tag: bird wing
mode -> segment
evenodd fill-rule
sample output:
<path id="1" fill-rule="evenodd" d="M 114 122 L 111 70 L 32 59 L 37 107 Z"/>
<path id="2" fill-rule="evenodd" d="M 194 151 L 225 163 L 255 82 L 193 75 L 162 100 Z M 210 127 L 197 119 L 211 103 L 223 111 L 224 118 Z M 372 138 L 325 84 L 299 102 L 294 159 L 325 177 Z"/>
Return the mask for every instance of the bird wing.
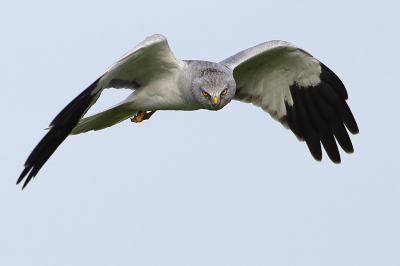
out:
<path id="1" fill-rule="evenodd" d="M 25 168 L 18 179 L 17 185 L 27 176 L 23 188 L 34 178 L 41 168 L 58 147 L 68 136 L 84 115 L 97 100 L 104 89 L 112 87 L 117 88 L 125 88 L 134 89 L 138 87 L 146 85 L 154 80 L 161 79 L 167 75 L 175 74 L 181 70 L 183 63 L 174 56 L 170 49 L 166 38 L 161 35 L 154 35 L 149 37 L 119 59 L 102 75 L 92 84 L 67 105 L 54 119 L 49 126 L 50 130 L 38 144 L 29 156 L 24 165 Z"/>
<path id="2" fill-rule="evenodd" d="M 281 41 L 270 41 L 253 47 L 238 53 L 220 62 L 232 69 L 237 89 L 234 99 L 260 107 L 267 112 L 276 120 L 282 123 L 285 128 L 290 128 L 300 141 L 306 141 L 308 148 L 315 159 L 319 161 L 322 159 L 321 143 L 332 161 L 340 164 L 340 156 L 335 139 L 346 153 L 353 153 L 353 147 L 345 126 L 353 134 L 359 133 L 358 126 L 351 111 L 346 102 L 348 95 L 345 87 L 335 73 L 308 53 L 301 49 L 287 42 Z"/>

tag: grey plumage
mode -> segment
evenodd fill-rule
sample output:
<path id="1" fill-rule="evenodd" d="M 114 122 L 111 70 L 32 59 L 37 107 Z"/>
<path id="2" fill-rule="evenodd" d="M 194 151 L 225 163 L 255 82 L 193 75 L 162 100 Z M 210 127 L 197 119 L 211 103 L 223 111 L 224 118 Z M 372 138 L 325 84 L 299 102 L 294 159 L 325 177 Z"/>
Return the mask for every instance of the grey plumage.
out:
<path id="1" fill-rule="evenodd" d="M 99 130 L 116 124 L 136 115 L 142 115 L 148 111 L 167 110 L 196 110 L 200 109 L 217 110 L 221 109 L 233 99 L 253 104 L 260 107 L 287 128 L 292 130 L 299 140 L 305 140 L 315 160 L 322 160 L 321 142 L 333 162 L 340 163 L 340 157 L 335 138 L 346 152 L 353 153 L 353 148 L 345 126 L 353 134 L 358 133 L 358 128 L 354 118 L 346 102 L 347 92 L 342 82 L 334 73 L 307 52 L 289 43 L 281 41 L 267 42 L 245 50 L 218 63 L 202 61 L 182 61 L 176 58 L 171 51 L 165 37 L 161 35 L 152 35 L 114 63 L 108 70 L 58 114 L 50 126 L 50 130 L 33 151 L 26 161 L 24 170 L 18 179 L 17 184 L 26 178 L 23 188 L 27 185 L 57 148 L 69 134 L 78 134 L 93 130 Z M 100 96 L 102 91 L 107 88 L 128 89 L 133 91 L 125 100 L 103 111 L 88 117 L 82 118 Z"/>

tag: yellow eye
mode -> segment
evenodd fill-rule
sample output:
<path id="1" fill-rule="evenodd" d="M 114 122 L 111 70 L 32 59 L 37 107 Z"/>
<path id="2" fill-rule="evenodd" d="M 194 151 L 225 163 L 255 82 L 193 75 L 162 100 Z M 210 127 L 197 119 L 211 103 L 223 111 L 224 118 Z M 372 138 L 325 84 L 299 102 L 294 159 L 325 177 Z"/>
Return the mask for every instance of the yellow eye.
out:
<path id="1" fill-rule="evenodd" d="M 223 90 L 221 94 L 224 95 L 227 93 L 227 89 Z"/>
<path id="2" fill-rule="evenodd" d="M 203 91 L 203 95 L 205 96 L 209 96 L 209 94 Z"/>

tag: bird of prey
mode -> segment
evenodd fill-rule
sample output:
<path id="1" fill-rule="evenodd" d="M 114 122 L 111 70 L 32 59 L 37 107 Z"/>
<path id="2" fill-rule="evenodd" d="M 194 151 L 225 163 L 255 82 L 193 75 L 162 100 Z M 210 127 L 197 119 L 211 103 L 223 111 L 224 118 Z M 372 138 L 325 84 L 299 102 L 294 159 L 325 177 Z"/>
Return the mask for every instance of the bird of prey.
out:
<path id="1" fill-rule="evenodd" d="M 346 88 L 334 72 L 307 52 L 285 41 L 271 41 L 263 43 L 240 52 L 218 63 L 204 61 L 186 60 L 182 61 L 176 58 L 171 51 L 166 38 L 158 33 L 146 39 L 110 66 L 105 73 L 74 99 L 54 118 L 49 127 L 49 131 L 33 150 L 25 163 L 25 168 L 18 179 L 17 185 L 26 177 L 23 187 L 35 176 L 58 147 L 70 134 L 74 135 L 93 130 L 100 130 L 114 125 L 130 118 L 132 122 L 141 122 L 148 119 L 158 110 L 219 110 L 229 103 L 232 99 L 255 105 L 268 113 L 286 128 L 291 130 L 300 141 L 305 141 L 313 157 L 318 161 L 322 160 L 321 142 L 330 159 L 335 163 L 341 163 L 337 142 L 346 153 L 353 153 L 353 147 L 347 130 L 353 134 L 359 133 L 358 126 L 351 111 L 346 102 L 348 97 Z M 129 89 L 133 91 L 125 100 L 103 111 L 87 117 L 83 117 L 100 96 L 103 90 L 108 88 Z"/>

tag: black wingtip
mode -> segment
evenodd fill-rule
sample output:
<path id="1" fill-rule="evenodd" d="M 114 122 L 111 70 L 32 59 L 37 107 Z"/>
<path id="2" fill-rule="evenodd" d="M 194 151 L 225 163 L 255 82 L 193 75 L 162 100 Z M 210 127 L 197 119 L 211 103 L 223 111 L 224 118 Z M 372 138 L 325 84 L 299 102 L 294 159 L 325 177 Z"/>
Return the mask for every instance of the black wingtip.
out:
<path id="1" fill-rule="evenodd" d="M 289 86 L 293 100 L 293 107 L 285 102 L 287 114 L 286 120 L 290 128 L 297 137 L 301 140 L 305 140 L 310 152 L 316 161 L 321 161 L 322 155 L 320 143 L 322 144 L 328 156 L 333 163 L 338 164 L 342 163 L 337 143 L 339 144 L 346 153 L 350 153 L 354 152 L 353 146 L 347 130 L 353 134 L 357 134 L 359 131 L 357 124 L 351 111 L 346 102 L 347 94 L 345 87 L 338 77 L 328 69 L 324 68 L 321 77 L 321 83 L 314 86 L 303 87 L 295 83 Z"/>
<path id="2" fill-rule="evenodd" d="M 354 117 L 351 111 L 346 102 L 348 98 L 347 90 L 342 82 L 336 74 L 326 66 L 322 63 L 320 63 L 322 71 L 320 77 L 322 81 L 330 85 L 330 90 L 334 91 L 339 97 L 342 101 L 342 106 L 337 110 L 341 113 L 343 121 L 349 131 L 354 135 L 359 133 L 358 126 Z M 329 93 L 325 96 L 332 97 L 328 95 L 332 93 Z M 326 94 L 326 89 L 325 92 Z"/>
<path id="3" fill-rule="evenodd" d="M 350 127 L 347 126 L 348 130 L 354 135 L 359 134 L 359 128 L 355 120 L 354 119 L 354 124 Z"/>
<path id="4" fill-rule="evenodd" d="M 21 174 L 18 179 L 16 183 L 17 186 L 24 178 L 28 173 L 30 171 L 31 167 L 26 167 Z"/>
<path id="5" fill-rule="evenodd" d="M 322 160 L 322 156 L 316 155 L 312 153 L 311 153 L 313 157 L 316 161 L 321 162 Z"/>
<path id="6" fill-rule="evenodd" d="M 17 181 L 17 185 L 27 176 L 24 184 L 22 188 L 23 189 L 27 186 L 31 179 L 35 177 L 42 167 L 62 142 L 66 139 L 73 129 L 78 123 L 82 116 L 86 113 L 88 109 L 96 100 L 100 96 L 101 91 L 92 95 L 92 93 L 97 87 L 100 78 L 80 94 L 63 109 L 55 118 L 50 125 L 52 127 L 49 131 L 37 145 L 28 158 L 25 164 L 25 167 Z"/>
<path id="7" fill-rule="evenodd" d="M 33 177 L 28 177 L 24 183 L 24 185 L 23 185 L 21 190 L 23 190 L 25 188 L 32 178 Z"/>
<path id="8" fill-rule="evenodd" d="M 35 176 L 37 172 L 35 173 L 34 165 L 26 165 L 24 170 L 23 170 L 16 183 L 16 185 L 19 185 L 24 179 L 27 175 L 27 177 L 23 185 L 21 190 L 23 190 L 28 184 Z"/>
<path id="9" fill-rule="evenodd" d="M 348 94 L 346 89 L 343 83 L 337 75 L 330 69 L 327 66 L 320 62 L 321 68 L 321 72 L 320 76 L 321 80 L 331 84 L 332 87 L 339 96 L 341 99 L 346 100 L 348 99 Z"/>

